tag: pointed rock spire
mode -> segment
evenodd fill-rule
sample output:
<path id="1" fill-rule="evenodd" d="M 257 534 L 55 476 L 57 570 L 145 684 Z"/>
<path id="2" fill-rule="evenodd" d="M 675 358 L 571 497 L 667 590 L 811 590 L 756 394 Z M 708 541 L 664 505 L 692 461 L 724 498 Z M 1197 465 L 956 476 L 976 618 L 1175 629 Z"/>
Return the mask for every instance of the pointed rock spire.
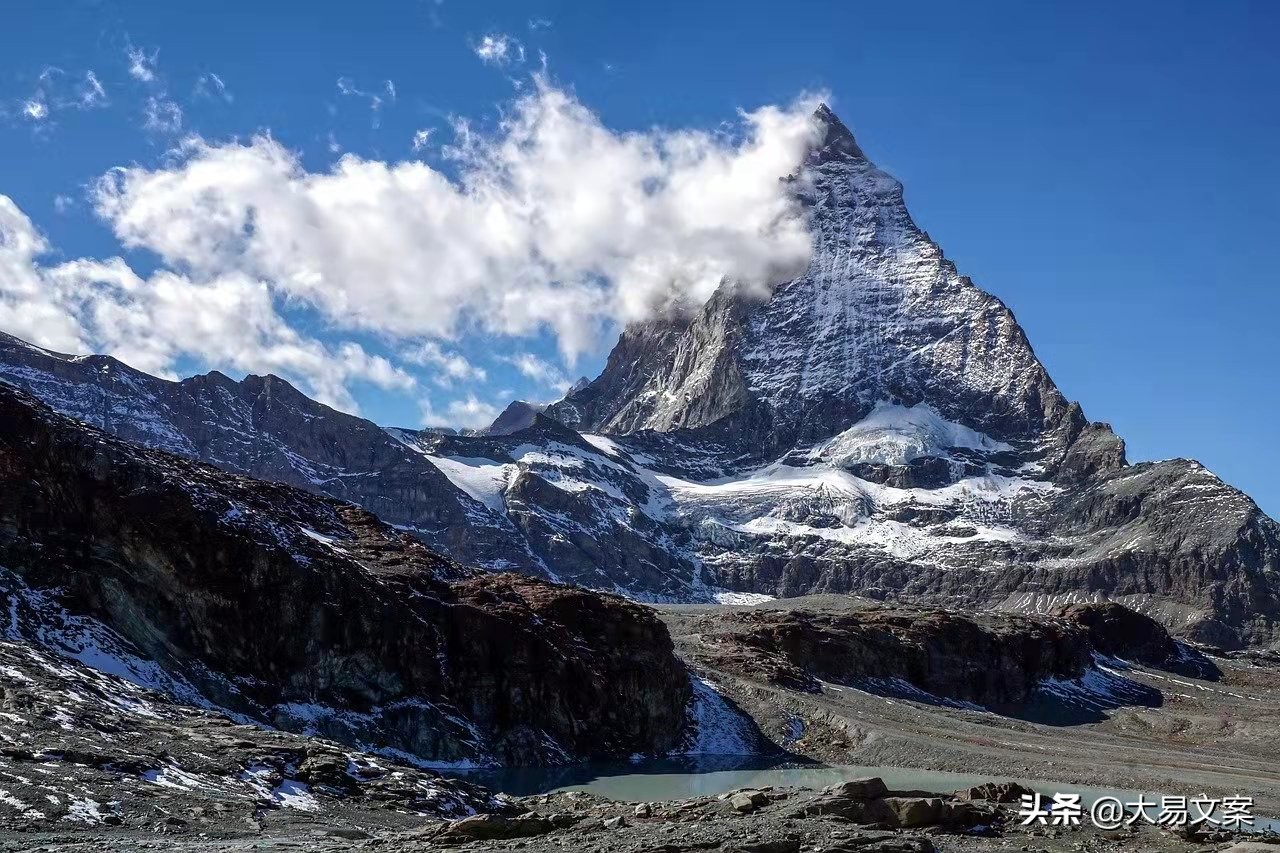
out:
<path id="1" fill-rule="evenodd" d="M 814 112 L 813 118 L 820 130 L 820 134 L 811 154 L 811 159 L 815 162 L 825 162 L 838 159 L 866 159 L 865 155 L 857 143 L 852 133 L 824 102 Z"/>

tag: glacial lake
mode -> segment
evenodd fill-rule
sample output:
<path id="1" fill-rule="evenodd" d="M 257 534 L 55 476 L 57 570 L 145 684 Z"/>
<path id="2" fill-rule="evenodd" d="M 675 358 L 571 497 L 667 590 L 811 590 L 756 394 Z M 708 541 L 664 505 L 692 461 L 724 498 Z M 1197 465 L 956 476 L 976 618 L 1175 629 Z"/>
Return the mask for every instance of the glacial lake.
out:
<path id="1" fill-rule="evenodd" d="M 509 768 L 442 772 L 517 796 L 566 791 L 581 791 L 621 801 L 658 802 L 717 795 L 743 788 L 782 787 L 817 789 L 850 779 L 871 776 L 880 776 L 891 790 L 945 793 L 989 782 L 1017 781 L 1043 794 L 1064 793 L 1079 794 L 1086 809 L 1101 797 L 1116 797 L 1127 804 L 1139 797 L 1139 790 L 1101 788 L 1045 781 L 896 767 L 845 765 L 780 765 L 763 760 L 721 759 L 649 759 L 635 763 L 593 764 L 548 768 Z M 1280 821 L 1257 816 L 1253 831 L 1280 831 Z M 1149 798 L 1159 798 L 1159 793 L 1145 792 Z"/>

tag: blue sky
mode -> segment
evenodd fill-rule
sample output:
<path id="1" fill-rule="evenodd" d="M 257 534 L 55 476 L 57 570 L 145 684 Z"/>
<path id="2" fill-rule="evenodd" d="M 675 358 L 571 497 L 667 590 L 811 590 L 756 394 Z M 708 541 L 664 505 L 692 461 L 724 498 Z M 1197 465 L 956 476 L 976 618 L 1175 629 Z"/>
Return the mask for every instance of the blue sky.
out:
<path id="1" fill-rule="evenodd" d="M 1112 422 L 1136 459 L 1194 456 L 1280 514 L 1276 322 L 1280 314 L 1280 166 L 1277 162 L 1280 8 L 1268 3 L 790 3 L 601 3 L 392 0 L 357 5 L 332 2 L 187 4 L 18 0 L 8 4 L 0 46 L 0 189 L 46 242 L 43 266 L 120 256 L 147 287 L 189 298 L 148 277 L 165 268 L 158 247 L 192 265 L 193 246 L 138 237 L 140 199 L 122 190 L 129 207 L 112 222 L 95 212 L 92 187 L 109 170 L 162 179 L 195 159 L 242 153 L 258 133 L 294 156 L 293 177 L 324 175 L 343 154 L 390 165 L 417 158 L 453 178 L 466 168 L 443 150 L 456 142 L 460 117 L 483 137 L 537 88 L 530 75 L 541 70 L 547 87 L 591 111 L 610 134 L 730 129 L 711 149 L 735 157 L 750 134 L 737 113 L 825 92 L 873 159 L 904 182 L 910 209 L 963 272 L 1010 304 L 1057 383 L 1095 419 Z M 331 379 L 362 413 L 380 422 L 415 425 L 427 419 L 479 419 L 514 396 L 547 400 L 562 380 L 598 371 L 610 342 L 611 309 L 581 321 L 596 331 L 594 343 L 574 342 L 572 367 L 563 360 L 571 322 L 503 314 L 506 334 L 491 319 L 492 301 L 439 334 L 409 335 L 402 304 L 391 298 L 375 317 L 362 317 L 366 307 L 311 296 L 300 285 L 259 305 L 261 334 L 233 353 L 176 345 L 137 354 L 178 375 L 218 366 L 242 374 L 265 347 L 277 355 L 261 369 L 345 358 Z M 259 293 L 239 278 L 199 292 L 212 306 L 231 292 Z M 174 155 L 170 149 L 194 133 L 205 141 L 203 152 Z M 131 305 L 136 286 L 119 278 L 111 306 Z M 111 340 L 127 342 L 132 326 L 120 321 Z M 437 333 L 430 310 L 411 319 Z M 377 254 L 379 229 L 361 233 Z"/>

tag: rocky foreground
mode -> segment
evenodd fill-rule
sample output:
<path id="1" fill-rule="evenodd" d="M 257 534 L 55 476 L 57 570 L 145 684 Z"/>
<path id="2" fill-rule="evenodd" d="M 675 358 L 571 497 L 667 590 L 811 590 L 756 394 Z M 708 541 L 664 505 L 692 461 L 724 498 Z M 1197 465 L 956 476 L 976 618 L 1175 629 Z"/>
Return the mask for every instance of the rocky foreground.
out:
<path id="1" fill-rule="evenodd" d="M 0 834 L 0 851 L 140 850 L 159 849 L 223 851 L 284 849 L 314 851 L 361 850 L 399 852 L 458 849 L 464 851 L 581 851 L 585 853 L 680 853 L 696 851 L 731 853 L 916 853 L 1003 850 L 1038 851 L 1224 851 L 1252 853 L 1280 850 L 1280 837 L 1257 835 L 1244 836 L 1207 825 L 1166 830 L 1140 821 L 1120 830 L 1103 831 L 1091 826 L 1021 826 L 1016 803 L 1025 789 L 1015 783 L 990 784 L 952 793 L 889 791 L 879 777 L 853 780 L 818 791 L 766 788 L 660 803 L 622 803 L 571 791 L 512 800 L 494 812 L 409 826 L 382 825 L 342 826 L 310 822 L 302 812 L 251 835 L 208 812 L 193 817 L 203 830 L 198 837 L 162 837 L 125 831 L 103 832 L 88 840 L 66 833 Z"/>

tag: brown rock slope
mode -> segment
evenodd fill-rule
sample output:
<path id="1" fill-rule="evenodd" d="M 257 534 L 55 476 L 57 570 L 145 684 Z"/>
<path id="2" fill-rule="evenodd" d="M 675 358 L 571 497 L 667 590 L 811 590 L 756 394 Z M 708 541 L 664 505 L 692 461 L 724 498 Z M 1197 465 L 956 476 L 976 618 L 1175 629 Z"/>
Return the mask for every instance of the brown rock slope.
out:
<path id="1" fill-rule="evenodd" d="M 1093 666 L 1096 654 L 1113 655 L 1164 667 L 1189 664 L 1163 627 L 1147 617 L 1113 604 L 1088 604 L 1069 607 L 1056 617 L 1027 617 L 1009 613 L 969 614 L 902 607 L 875 607 L 843 613 L 763 608 L 719 613 L 705 629 L 705 652 L 697 656 L 709 666 L 797 690 L 819 690 L 819 681 L 906 686 L 940 698 L 997 707 L 1017 706 L 1027 702 L 1046 679 L 1078 680 Z"/>
<path id="2" fill-rule="evenodd" d="M 393 747 L 427 759 L 538 763 L 666 751 L 683 736 L 690 686 L 665 628 L 649 611 L 620 599 L 513 575 L 475 575 L 355 507 L 284 486 L 233 475 L 178 456 L 131 445 L 55 413 L 26 394 L 0 382 L 0 562 L 31 588 L 53 590 L 67 610 L 97 618 L 223 707 L 287 728 L 316 732 L 351 743 Z"/>

